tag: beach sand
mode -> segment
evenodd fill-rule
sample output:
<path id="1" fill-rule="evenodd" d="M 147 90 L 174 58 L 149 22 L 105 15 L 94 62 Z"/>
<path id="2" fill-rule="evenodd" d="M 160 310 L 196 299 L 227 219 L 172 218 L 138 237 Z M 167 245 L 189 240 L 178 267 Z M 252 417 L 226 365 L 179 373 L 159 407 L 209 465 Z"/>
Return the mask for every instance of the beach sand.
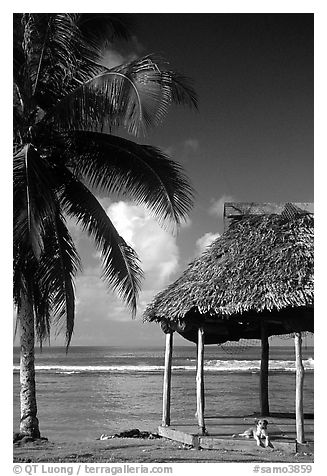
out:
<path id="1" fill-rule="evenodd" d="M 189 463 L 240 462 L 249 463 L 253 462 L 288 463 L 313 463 L 313 454 L 288 454 L 268 448 L 257 449 L 253 441 L 253 445 L 249 444 L 248 450 L 206 450 L 192 449 L 177 442 L 165 439 L 115 438 L 109 440 L 89 442 L 55 442 L 38 440 L 20 445 L 14 444 L 13 456 L 16 463 L 24 462 L 35 463 L 47 462 L 52 463 L 122 463 L 126 462 L 135 463 Z"/>

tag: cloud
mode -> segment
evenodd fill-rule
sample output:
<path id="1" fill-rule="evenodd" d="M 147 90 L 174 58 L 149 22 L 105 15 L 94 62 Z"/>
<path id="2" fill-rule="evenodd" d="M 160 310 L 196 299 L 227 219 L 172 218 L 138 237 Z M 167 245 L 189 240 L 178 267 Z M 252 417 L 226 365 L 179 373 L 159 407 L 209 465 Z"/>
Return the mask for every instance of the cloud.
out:
<path id="1" fill-rule="evenodd" d="M 197 255 L 202 254 L 209 245 L 215 240 L 220 237 L 220 234 L 218 233 L 213 233 L 210 232 L 206 233 L 196 241 L 196 243 Z"/>
<path id="2" fill-rule="evenodd" d="M 113 68 L 122 64 L 126 61 L 123 55 L 117 51 L 111 49 L 104 51 L 102 58 L 101 63 L 108 68 Z"/>
<path id="3" fill-rule="evenodd" d="M 196 247 L 195 256 L 202 254 L 209 245 L 215 240 L 220 237 L 224 230 L 224 204 L 227 202 L 231 202 L 235 201 L 234 197 L 225 193 L 224 195 L 217 199 L 211 199 L 211 204 L 208 209 L 208 214 L 217 217 L 216 225 L 219 232 L 208 232 L 201 236 L 196 242 Z"/>
<path id="4" fill-rule="evenodd" d="M 68 217 L 66 219 L 66 225 L 69 232 L 74 242 L 75 246 L 78 246 L 83 236 L 83 234 L 81 230 L 81 226 L 79 225 L 75 219 Z"/>
<path id="5" fill-rule="evenodd" d="M 176 241 L 176 237 L 161 228 L 152 216 L 144 207 L 123 201 L 111 203 L 101 200 L 101 204 L 110 203 L 105 210 L 120 234 L 125 240 L 137 253 L 141 261 L 140 265 L 145 275 L 139 296 L 137 318 L 141 319 L 144 310 L 156 293 L 165 287 L 179 268 L 179 251 Z M 93 248 L 92 258 L 82 274 L 76 279 L 77 324 L 79 332 L 93 322 L 94 327 L 111 322 L 126 322 L 131 320 L 131 314 L 127 307 L 117 295 L 100 279 L 101 273 L 101 267 L 98 253 L 94 253 Z"/>
<path id="6" fill-rule="evenodd" d="M 116 49 L 109 48 L 104 50 L 102 54 L 102 58 L 101 63 L 108 68 L 113 68 L 122 64 L 130 62 L 136 60 L 144 50 L 143 46 L 136 36 L 132 36 L 127 46 L 124 42 L 120 42 Z"/>
<path id="7" fill-rule="evenodd" d="M 236 200 L 230 195 L 224 194 L 218 199 L 213 199 L 208 211 L 210 215 L 214 215 L 218 217 L 219 219 L 223 219 L 224 209 L 224 203 L 227 202 L 232 202 Z"/>
<path id="8" fill-rule="evenodd" d="M 145 273 L 147 283 L 149 280 L 156 289 L 164 284 L 177 269 L 178 265 L 179 253 L 176 242 L 176 238 L 161 228 L 149 212 L 142 206 L 121 201 L 112 204 L 108 207 L 107 212 L 118 231 L 128 244 L 134 248 L 138 255 L 141 261 L 141 266 Z"/>

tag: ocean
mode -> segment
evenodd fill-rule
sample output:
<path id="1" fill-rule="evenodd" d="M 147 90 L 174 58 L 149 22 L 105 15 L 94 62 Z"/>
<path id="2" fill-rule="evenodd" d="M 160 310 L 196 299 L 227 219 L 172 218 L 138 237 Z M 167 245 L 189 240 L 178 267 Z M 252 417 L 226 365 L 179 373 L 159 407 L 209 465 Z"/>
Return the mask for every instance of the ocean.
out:
<path id="1" fill-rule="evenodd" d="M 66 356 L 64 347 L 44 347 L 42 351 L 36 349 L 36 373 L 38 412 L 41 434 L 53 441 L 93 441 L 103 433 L 111 434 L 134 428 L 155 432 L 162 419 L 162 393 L 164 358 L 164 348 L 100 347 L 72 346 Z M 224 415 L 235 416 L 250 415 L 259 411 L 259 385 L 260 347 L 255 346 L 242 349 L 238 347 L 224 348 L 214 345 L 205 347 L 205 362 L 206 416 Z M 196 346 L 175 346 L 173 357 L 171 408 L 171 423 L 180 422 L 193 417 L 196 409 L 195 372 L 196 360 Z M 270 346 L 269 385 L 270 412 L 295 412 L 295 372 L 293 347 Z M 303 361 L 305 369 L 304 392 L 304 413 L 313 413 L 313 374 L 314 362 L 313 347 L 303 347 Z M 13 428 L 16 432 L 19 427 L 19 349 L 14 348 Z"/>

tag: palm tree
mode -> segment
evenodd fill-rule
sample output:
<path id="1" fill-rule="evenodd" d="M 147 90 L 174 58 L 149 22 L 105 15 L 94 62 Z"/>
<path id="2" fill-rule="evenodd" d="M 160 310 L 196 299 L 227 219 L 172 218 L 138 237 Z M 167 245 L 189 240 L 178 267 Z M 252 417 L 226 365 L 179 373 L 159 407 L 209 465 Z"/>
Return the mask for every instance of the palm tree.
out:
<path id="1" fill-rule="evenodd" d="M 171 223 L 176 226 L 186 217 L 192 205 L 193 191 L 180 166 L 155 147 L 134 142 L 117 135 L 117 130 L 124 129 L 135 136 L 158 124 L 164 117 L 171 103 L 196 106 L 196 95 L 184 77 L 170 70 L 167 62 L 148 56 L 110 69 L 101 64 L 103 50 L 115 37 L 129 38 L 119 15 L 71 14 L 14 14 L 14 300 L 20 332 L 21 356 L 20 360 L 21 412 L 20 434 L 40 438 L 35 389 L 34 348 L 36 339 L 41 344 L 49 336 L 51 324 L 57 324 L 65 329 L 67 350 L 71 340 L 74 324 L 74 279 L 81 266 L 80 259 L 67 227 L 66 218 L 74 219 L 93 239 L 102 259 L 103 279 L 126 303 L 135 315 L 142 274 L 136 254 L 119 234 L 94 194 L 98 191 L 118 194 L 146 205 L 163 224 Z"/>

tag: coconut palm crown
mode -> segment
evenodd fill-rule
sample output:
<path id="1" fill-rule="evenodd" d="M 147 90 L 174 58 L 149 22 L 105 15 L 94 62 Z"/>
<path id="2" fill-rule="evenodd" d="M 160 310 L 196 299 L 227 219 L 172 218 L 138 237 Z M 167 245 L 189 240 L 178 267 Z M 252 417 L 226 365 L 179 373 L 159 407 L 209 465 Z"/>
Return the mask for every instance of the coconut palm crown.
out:
<path id="1" fill-rule="evenodd" d="M 193 191 L 180 166 L 155 147 L 140 144 L 117 135 L 120 130 L 135 136 L 142 134 L 161 123 L 172 103 L 196 107 L 196 96 L 187 79 L 170 70 L 168 63 L 151 55 L 113 68 L 103 65 L 103 55 L 115 37 L 127 39 L 129 35 L 119 15 L 95 14 L 14 14 L 14 76 L 13 92 L 14 102 L 13 189 L 14 211 L 14 303 L 17 309 L 17 321 L 20 331 L 20 393 L 21 415 L 19 436 L 40 437 L 36 400 L 34 354 L 35 338 L 41 343 L 50 335 L 50 326 L 55 323 L 65 330 L 67 350 L 70 343 L 74 327 L 75 307 L 74 279 L 81 266 L 80 258 L 67 226 L 67 219 L 75 220 L 93 239 L 102 259 L 103 277 L 109 288 L 114 289 L 135 314 L 142 273 L 136 253 L 119 234 L 95 194 L 117 194 L 147 206 L 162 224 L 171 224 L 175 227 L 187 217 L 193 201 Z"/>
<path id="2" fill-rule="evenodd" d="M 66 225 L 66 217 L 75 219 L 93 239 L 102 257 L 103 277 L 110 287 L 114 288 L 135 313 L 137 296 L 142 275 L 136 254 L 119 234 L 94 194 L 94 190 L 122 195 L 146 205 L 162 223 L 178 224 L 188 215 L 192 202 L 192 190 L 180 166 L 155 147 L 136 143 L 113 134 L 120 127 L 137 136 L 160 123 L 172 103 L 196 106 L 196 95 L 185 78 L 170 70 L 167 63 L 150 56 L 110 69 L 102 65 L 101 60 L 105 41 L 115 36 L 127 38 L 128 34 L 118 16 L 83 14 L 15 14 L 14 19 L 14 299 L 19 313 L 23 296 L 32 303 L 36 319 L 36 331 L 40 342 L 49 335 L 51 321 L 65 321 L 67 345 L 71 338 L 74 320 L 74 278 L 80 267 L 80 259 Z"/>

